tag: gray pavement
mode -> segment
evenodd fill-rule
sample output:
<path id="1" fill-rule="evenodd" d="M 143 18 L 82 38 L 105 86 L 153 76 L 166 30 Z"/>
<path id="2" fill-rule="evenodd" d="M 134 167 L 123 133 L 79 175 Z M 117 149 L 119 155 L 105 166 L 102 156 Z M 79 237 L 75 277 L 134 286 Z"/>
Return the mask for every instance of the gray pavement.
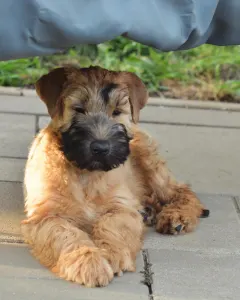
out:
<path id="1" fill-rule="evenodd" d="M 160 235 L 151 230 L 147 233 L 143 250 L 138 257 L 138 268 L 136 274 L 129 273 L 113 281 L 107 288 L 89 289 L 58 279 L 35 261 L 22 241 L 18 222 L 23 218 L 23 205 L 22 188 L 23 172 L 29 146 L 36 132 L 48 123 L 49 119 L 46 114 L 46 109 L 39 99 L 31 96 L 0 96 L 0 245 L 0 300 L 18 299 L 22 300 L 39 299 L 124 299 L 195 300 L 240 299 L 240 193 L 239 174 L 240 164 L 239 160 L 240 146 L 240 111 L 232 107 L 230 111 L 224 105 L 224 110 L 211 108 L 206 104 L 202 107 L 192 101 L 189 109 L 177 104 L 175 108 L 173 102 L 161 101 L 154 101 L 142 111 L 141 126 L 158 139 L 162 155 L 168 162 L 169 167 L 179 180 L 190 183 L 201 199 L 211 211 L 211 218 L 203 219 L 196 232 L 183 236 L 176 237 Z"/>

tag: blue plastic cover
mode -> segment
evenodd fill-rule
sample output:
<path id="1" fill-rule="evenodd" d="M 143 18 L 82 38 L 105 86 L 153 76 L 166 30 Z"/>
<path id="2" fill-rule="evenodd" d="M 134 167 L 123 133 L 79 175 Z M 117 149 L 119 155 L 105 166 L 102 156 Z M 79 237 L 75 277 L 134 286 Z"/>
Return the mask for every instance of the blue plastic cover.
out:
<path id="1" fill-rule="evenodd" d="M 165 51 L 193 48 L 204 43 L 219 45 L 229 45 L 240 44 L 240 0 L 6 0 L 0 0 L 0 60 L 6 60 L 54 53 L 74 45 L 89 44 L 98 44 L 122 35 L 141 43 L 152 46 L 160 50 Z"/>

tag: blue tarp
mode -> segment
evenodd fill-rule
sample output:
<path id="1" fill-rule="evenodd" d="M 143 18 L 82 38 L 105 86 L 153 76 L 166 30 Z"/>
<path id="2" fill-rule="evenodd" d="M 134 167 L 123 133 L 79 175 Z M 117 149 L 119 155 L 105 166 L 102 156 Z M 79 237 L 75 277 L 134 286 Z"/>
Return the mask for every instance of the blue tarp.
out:
<path id="1" fill-rule="evenodd" d="M 167 51 L 193 48 L 204 43 L 219 45 L 229 45 L 240 44 L 240 0 L 0 0 L 0 60 L 6 60 L 55 53 L 74 45 L 89 44 L 98 44 L 122 35 L 141 43 L 152 46 L 163 51 Z"/>

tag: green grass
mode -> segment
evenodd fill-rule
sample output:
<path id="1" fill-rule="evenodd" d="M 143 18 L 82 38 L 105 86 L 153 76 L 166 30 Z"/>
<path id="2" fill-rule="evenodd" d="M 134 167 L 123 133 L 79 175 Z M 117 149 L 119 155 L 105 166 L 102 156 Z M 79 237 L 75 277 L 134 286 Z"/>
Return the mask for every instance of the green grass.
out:
<path id="1" fill-rule="evenodd" d="M 151 93 L 155 94 L 159 94 L 169 97 L 194 99 L 205 99 L 240 102 L 240 46 L 218 47 L 206 45 L 186 51 L 171 52 L 165 53 L 157 51 L 152 48 L 133 42 L 121 37 L 104 44 L 71 48 L 63 54 L 57 54 L 40 58 L 38 57 L 26 59 L 21 59 L 12 61 L 0 62 L 0 85 L 5 86 L 32 86 L 35 81 L 43 74 L 52 68 L 66 64 L 77 64 L 82 67 L 86 67 L 90 65 L 98 65 L 113 70 L 122 70 L 134 72 L 144 81 Z"/>

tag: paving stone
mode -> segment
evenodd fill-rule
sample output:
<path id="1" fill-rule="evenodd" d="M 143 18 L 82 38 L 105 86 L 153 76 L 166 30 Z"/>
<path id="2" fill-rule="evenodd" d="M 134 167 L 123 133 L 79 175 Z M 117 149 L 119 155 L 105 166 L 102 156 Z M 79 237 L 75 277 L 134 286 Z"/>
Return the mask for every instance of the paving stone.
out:
<path id="1" fill-rule="evenodd" d="M 195 232 L 180 236 L 171 236 L 161 235 L 152 230 L 147 233 L 144 247 L 148 249 L 169 249 L 192 251 L 200 251 L 209 255 L 226 255 L 233 253 L 240 255 L 240 220 L 238 216 L 233 202 L 231 197 L 216 195 L 200 195 L 199 197 L 203 203 L 210 211 L 210 217 L 201 219 L 200 223 Z"/>
<path id="2" fill-rule="evenodd" d="M 17 96 L 0 96 L 0 111 L 5 112 L 20 113 L 24 113 L 24 114 L 28 113 L 33 114 L 47 114 L 47 110 L 45 105 L 38 97 L 34 96 L 23 97 Z"/>
<path id="3" fill-rule="evenodd" d="M 27 157 L 28 152 L 28 148 L 33 139 L 35 132 L 35 117 L 31 116 L 12 114 L 6 114 L 0 113 L 0 156 L 21 157 Z"/>
<path id="4" fill-rule="evenodd" d="M 171 123 L 190 124 L 208 126 L 216 126 L 229 127 L 227 126 L 236 127 L 240 127 L 240 112 L 223 111 L 205 110 L 193 109 L 181 108 L 165 107 L 147 106 L 141 111 L 140 120 L 142 121 Z"/>
<path id="5" fill-rule="evenodd" d="M 170 169 L 176 177 L 180 180 L 191 184 L 194 189 L 199 192 L 214 194 L 214 193 L 233 194 L 240 195 L 239 172 L 240 130 L 213 128 L 208 128 L 189 126 L 156 125 L 150 124 L 141 124 L 141 127 L 155 137 L 160 144 L 160 151 L 163 157 L 167 162 Z"/>
<path id="6" fill-rule="evenodd" d="M 40 130 L 46 127 L 49 123 L 50 122 L 51 118 L 46 116 L 42 116 L 38 118 L 38 126 L 39 130 Z"/>
<path id="7" fill-rule="evenodd" d="M 93 300 L 97 299 L 110 300 L 114 299 L 119 300 L 125 299 L 128 300 L 148 299 L 148 289 L 141 283 L 142 275 L 140 272 L 143 268 L 141 255 L 139 255 L 137 263 L 137 273 L 126 273 L 121 277 L 115 278 L 109 286 L 104 288 L 89 289 L 73 283 L 67 282 L 56 277 L 50 272 L 39 264 L 30 254 L 28 249 L 24 246 L 4 245 L 0 245 L 0 299 L 14 299 L 15 296 L 18 300 L 43 299 L 73 299 L 89 299 Z"/>
<path id="8" fill-rule="evenodd" d="M 149 97 L 148 104 L 152 106 L 158 107 L 160 106 L 180 108 L 191 108 L 204 110 L 203 109 L 213 110 L 232 111 L 236 111 L 240 112 L 240 108 L 239 103 L 234 103 L 215 101 L 206 101 L 192 100 L 176 99 L 157 97 Z"/>
<path id="9" fill-rule="evenodd" d="M 154 273 L 154 282 L 153 287 L 155 298 L 153 299 L 198 300 L 227 300 L 239 300 L 240 288 L 239 282 L 240 274 L 240 255 L 228 254 L 213 256 L 200 252 L 168 250 L 151 250 L 149 252 L 150 260 L 152 264 L 152 270 Z"/>
<path id="10" fill-rule="evenodd" d="M 22 210 L 23 208 L 23 192 L 22 183 L 10 182 L 0 182 L 0 192 L 1 196 L 0 200 L 1 206 L 0 212 L 17 212 Z"/>
<path id="11" fill-rule="evenodd" d="M 4 100 L 6 95 L 10 96 L 8 95 L 15 96 L 21 96 L 23 94 L 23 90 L 22 88 L 10 87 L 6 87 L 0 86 L 0 98 Z"/>
<path id="12" fill-rule="evenodd" d="M 5 158 L 1 158 L 0 156 L 0 181 L 11 181 L 16 182 L 14 181 L 21 182 L 23 181 L 24 174 L 24 169 L 26 162 L 26 160 L 25 159 Z"/>
<path id="13" fill-rule="evenodd" d="M 20 227 L 20 223 L 24 216 L 23 211 L 24 204 L 23 197 L 22 184 L 14 182 L 0 182 L 0 196 L 1 194 L 0 201 L 0 242 L 5 241 L 17 241 L 22 240 L 21 236 Z"/>
<path id="14" fill-rule="evenodd" d="M 20 225 L 21 221 L 24 219 L 24 214 L 21 210 L 20 212 L 16 212 L 14 213 L 10 212 L 4 213 L 6 214 L 0 213 L 0 243 L 23 243 L 23 238 L 21 232 Z"/>

